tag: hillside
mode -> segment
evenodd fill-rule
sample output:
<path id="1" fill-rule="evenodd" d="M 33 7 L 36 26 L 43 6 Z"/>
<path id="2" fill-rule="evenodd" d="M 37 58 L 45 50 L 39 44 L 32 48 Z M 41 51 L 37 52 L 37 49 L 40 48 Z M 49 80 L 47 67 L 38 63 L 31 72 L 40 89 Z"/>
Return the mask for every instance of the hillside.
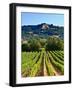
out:
<path id="1" fill-rule="evenodd" d="M 52 24 L 42 23 L 43 24 L 33 25 L 25 25 L 21 27 L 22 31 L 22 39 L 28 39 L 32 37 L 46 38 L 48 38 L 50 36 L 61 37 L 59 38 L 64 39 L 64 27 L 60 26 L 56 26 Z"/>

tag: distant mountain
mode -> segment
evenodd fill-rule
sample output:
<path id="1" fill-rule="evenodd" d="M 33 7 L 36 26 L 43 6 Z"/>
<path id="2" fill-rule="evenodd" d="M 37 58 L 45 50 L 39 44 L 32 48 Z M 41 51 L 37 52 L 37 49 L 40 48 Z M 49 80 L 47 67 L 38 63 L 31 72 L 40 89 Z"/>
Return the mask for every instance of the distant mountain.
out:
<path id="1" fill-rule="evenodd" d="M 28 39 L 32 37 L 32 36 L 35 37 L 46 38 L 50 36 L 54 36 L 59 37 L 63 39 L 64 39 L 64 27 L 62 26 L 56 26 L 52 24 L 42 23 L 43 24 L 33 25 L 25 25 L 21 27 L 22 31 L 22 39 Z"/>

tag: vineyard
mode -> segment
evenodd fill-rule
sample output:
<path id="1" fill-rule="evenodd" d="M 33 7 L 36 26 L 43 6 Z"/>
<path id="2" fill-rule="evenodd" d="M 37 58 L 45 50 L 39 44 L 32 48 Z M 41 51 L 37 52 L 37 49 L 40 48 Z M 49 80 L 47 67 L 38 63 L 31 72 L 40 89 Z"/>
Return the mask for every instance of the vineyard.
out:
<path id="1" fill-rule="evenodd" d="M 41 51 L 37 52 L 39 51 L 27 52 L 22 52 L 22 60 L 21 65 L 22 63 L 21 68 L 21 73 L 22 77 L 29 77 L 44 76 L 58 76 L 56 75 L 60 76 L 58 75 L 64 75 L 64 51 L 56 51 L 58 50 L 54 51 L 47 51 L 43 50 Z"/>

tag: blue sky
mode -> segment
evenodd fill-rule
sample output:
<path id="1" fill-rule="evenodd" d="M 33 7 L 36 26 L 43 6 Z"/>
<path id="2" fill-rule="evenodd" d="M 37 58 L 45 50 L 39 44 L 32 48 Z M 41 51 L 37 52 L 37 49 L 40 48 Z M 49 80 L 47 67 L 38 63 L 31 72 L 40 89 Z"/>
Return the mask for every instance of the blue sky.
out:
<path id="1" fill-rule="evenodd" d="M 36 13 L 26 12 L 22 12 L 21 15 L 21 25 L 35 25 L 43 23 L 52 24 L 63 26 L 64 26 L 64 15 L 62 14 L 58 14 L 52 13 L 54 14 L 50 13 Z"/>

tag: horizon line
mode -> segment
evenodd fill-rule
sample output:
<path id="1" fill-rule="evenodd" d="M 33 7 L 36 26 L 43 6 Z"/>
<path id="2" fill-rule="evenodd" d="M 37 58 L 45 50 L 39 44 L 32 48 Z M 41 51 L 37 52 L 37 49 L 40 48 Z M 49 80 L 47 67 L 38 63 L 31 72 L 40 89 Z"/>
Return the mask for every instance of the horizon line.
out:
<path id="1" fill-rule="evenodd" d="M 20 25 L 22 26 L 26 26 L 37 25 L 45 24 L 52 25 L 52 22 L 51 24 L 47 23 L 39 23 L 37 24 L 30 24 Z M 64 25 L 53 24 L 53 26 L 57 26 L 64 27 Z"/>

